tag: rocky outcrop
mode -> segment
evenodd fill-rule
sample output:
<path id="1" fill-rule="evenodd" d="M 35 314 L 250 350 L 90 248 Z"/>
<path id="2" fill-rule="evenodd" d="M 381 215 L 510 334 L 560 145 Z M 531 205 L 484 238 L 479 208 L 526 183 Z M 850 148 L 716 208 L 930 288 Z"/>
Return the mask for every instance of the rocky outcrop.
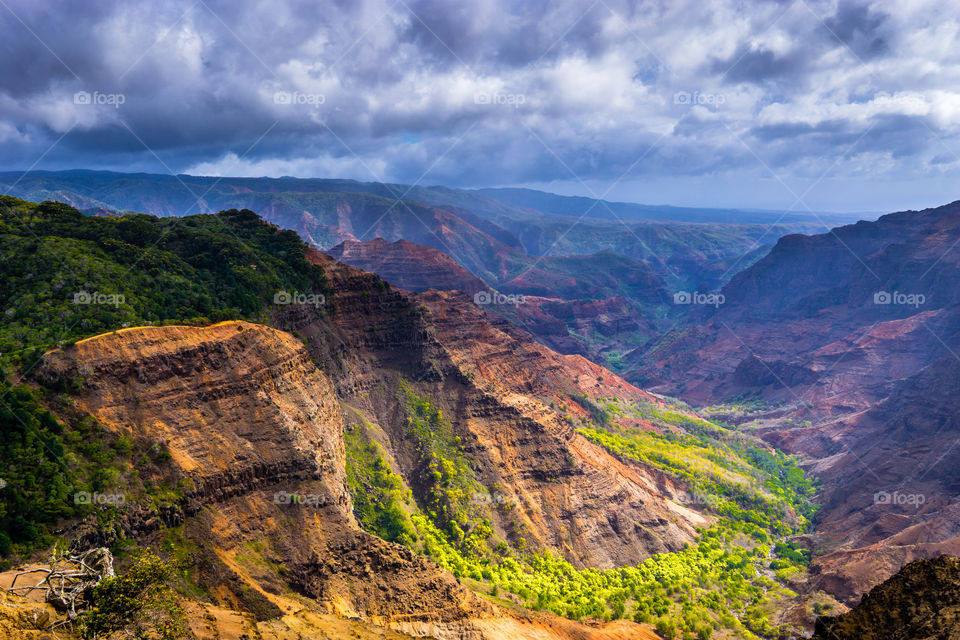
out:
<path id="1" fill-rule="evenodd" d="M 585 358 L 557 354 L 500 318 L 488 314 L 469 297 L 459 292 L 429 292 L 415 296 L 381 286 L 377 278 L 316 253 L 311 259 L 323 265 L 334 291 L 328 312 L 304 305 L 281 310 L 274 322 L 305 338 L 308 350 L 337 384 L 337 392 L 353 418 L 375 423 L 387 434 L 384 443 L 412 488 L 417 486 L 417 466 L 407 450 L 409 439 L 396 387 L 401 377 L 448 416 L 480 483 L 487 487 L 498 487 L 504 501 L 517 506 L 508 513 L 492 513 L 495 531 L 509 540 L 521 535 L 532 549 L 556 549 L 578 566 L 613 567 L 634 564 L 656 553 L 680 549 L 708 519 L 673 500 L 684 488 L 659 472 L 639 465 L 625 464 L 576 433 L 574 425 L 589 412 L 574 397 L 616 397 L 659 401 Z"/>
<path id="2" fill-rule="evenodd" d="M 854 609 L 838 617 L 826 617 L 818 620 L 813 640 L 960 640 L 960 559 L 946 555 L 930 560 L 920 560 L 909 564 L 887 581 L 871 590 Z"/>
<path id="3" fill-rule="evenodd" d="M 47 354 L 37 376 L 51 383 L 64 378 L 74 383 L 76 408 L 95 417 L 112 432 L 146 445 L 156 444 L 170 455 L 165 475 L 140 480 L 180 487 L 181 497 L 158 512 L 138 503 L 136 494 L 120 512 L 121 528 L 141 545 L 157 545 L 173 524 L 193 546 L 198 581 L 215 602 L 187 604 L 201 618 L 191 617 L 191 626 L 205 633 L 242 637 L 255 628 L 262 637 L 293 638 L 295 633 L 321 633 L 344 627 L 344 619 L 354 619 L 357 637 L 387 637 L 385 628 L 419 638 L 497 640 L 519 637 L 611 639 L 653 636 L 642 627 L 624 622 L 597 629 L 545 615 L 508 613 L 491 605 L 427 559 L 358 529 L 345 484 L 341 402 L 327 375 L 316 367 L 302 341 L 285 332 L 246 322 L 226 322 L 207 327 L 140 327 L 104 334 Z M 423 325 L 415 329 L 398 323 L 392 331 L 355 342 L 374 353 L 383 340 L 387 349 L 409 354 L 413 348 L 442 358 L 444 351 Z M 479 413 L 512 417 L 510 428 L 545 433 L 546 428 L 517 409 L 494 403 Z M 357 310 L 376 299 L 355 288 L 356 300 L 338 299 L 337 314 L 363 336 L 363 326 L 350 322 L 351 303 Z M 441 379 L 451 371 L 422 361 L 402 370 L 421 382 Z M 639 497 L 641 479 L 636 471 L 621 469 L 626 477 L 615 488 L 629 505 Z M 594 470 L 584 474 L 608 494 L 583 486 L 585 499 L 608 499 L 610 490 L 601 485 L 611 479 Z M 410 298 L 374 283 L 386 299 L 394 298 L 397 311 L 410 307 Z M 365 386 L 347 374 L 340 396 L 356 400 L 349 390 Z M 323 326 L 347 344 L 350 334 L 328 321 Z M 65 533 L 79 542 L 90 532 L 81 525 Z M 350 271 L 363 282 L 380 282 L 373 275 Z M 534 478 L 529 487 L 557 482 Z M 376 377 L 373 368 L 365 373 L 369 384 Z M 634 538 L 610 541 L 625 547 Z M 605 502 L 595 507 L 612 510 Z"/>
<path id="4" fill-rule="evenodd" d="M 375 273 L 385 280 L 402 289 L 413 291 L 425 291 L 429 289 L 458 290 L 471 295 L 488 289 L 486 284 L 442 252 L 427 246 L 401 240 L 390 242 L 380 238 L 369 241 L 344 241 L 326 252 L 340 261 L 363 270 Z"/>
<path id="5" fill-rule="evenodd" d="M 960 423 L 960 363 L 952 356 L 945 356 L 911 377 L 898 382 L 889 397 L 872 408 L 837 423 L 845 444 L 833 456 L 816 464 L 824 485 L 822 509 L 817 530 L 821 546 L 828 551 L 814 563 L 814 584 L 820 584 L 851 604 L 860 594 L 897 572 L 902 565 L 920 558 L 929 558 L 945 553 L 960 555 L 960 479 L 955 471 L 960 467 L 960 453 L 957 449 Z"/>
<path id="6" fill-rule="evenodd" d="M 448 255 L 431 247 L 400 240 L 392 242 L 378 238 L 366 242 L 346 240 L 326 252 L 339 261 L 376 274 L 399 288 L 421 293 L 428 290 L 461 291 L 469 298 L 480 292 L 491 293 L 493 287 L 522 301 L 511 307 L 496 305 L 487 308 L 528 331 L 539 342 L 561 353 L 577 353 L 602 363 L 606 352 L 632 350 L 638 335 L 653 335 L 656 331 L 651 309 L 667 303 L 668 296 L 661 281 L 647 263 L 606 252 L 585 256 L 545 257 L 523 257 L 518 253 L 502 254 L 502 268 L 493 271 L 492 287 L 462 267 Z"/>
<path id="7" fill-rule="evenodd" d="M 328 500 L 350 514 L 349 496 L 344 489 L 344 457 L 339 410 L 330 381 L 314 367 L 301 344 L 288 334 L 259 325 L 242 322 L 227 322 L 207 327 L 148 327 L 127 329 L 81 341 L 66 349 L 48 354 L 38 375 L 48 379 L 83 379 L 81 406 L 117 433 L 163 444 L 178 468 L 193 481 L 196 495 L 207 501 L 225 499 L 277 481 L 316 480 L 326 486 Z"/>
<path id="8" fill-rule="evenodd" d="M 497 472 L 493 481 L 516 492 L 518 502 L 523 505 L 528 525 L 545 546 L 559 546 L 571 561 L 586 566 L 611 567 L 637 563 L 649 554 L 676 550 L 694 534 L 691 528 L 706 522 L 702 517 L 670 501 L 682 490 L 680 485 L 652 469 L 623 462 L 579 435 L 570 424 L 588 416 L 587 410 L 571 399 L 582 395 L 592 399 L 613 397 L 659 403 L 655 398 L 579 355 L 562 356 L 544 347 L 505 321 L 493 321 L 479 308 L 447 293 L 432 292 L 419 296 L 430 311 L 437 338 L 458 370 L 487 400 L 488 413 L 473 414 L 466 425 Z M 555 408 L 566 405 L 571 419 Z"/>
<path id="9" fill-rule="evenodd" d="M 724 289 L 725 304 L 701 317 L 700 324 L 676 332 L 657 344 L 631 355 L 627 360 L 644 363 L 630 378 L 698 405 L 752 401 L 760 407 L 747 414 L 734 410 L 720 419 L 750 424 L 758 435 L 779 448 L 803 456 L 808 469 L 821 478 L 823 510 L 817 515 L 812 587 L 824 589 L 849 604 L 911 560 L 960 551 L 960 529 L 956 526 L 960 491 L 956 442 L 960 427 L 957 423 L 960 335 L 960 202 L 935 209 L 898 213 L 815 236 L 787 236 L 767 256 L 732 279 Z"/>
<path id="10" fill-rule="evenodd" d="M 51 605 L 30 600 L 24 597 L 16 596 L 0 591 L 0 640 L 54 640 L 48 628 L 61 617 Z M 76 640 L 80 636 L 68 628 L 58 630 L 57 637 L 66 640 Z M 4 586 L 9 581 L 3 580 Z"/>
<path id="11" fill-rule="evenodd" d="M 629 377 L 706 404 L 738 395 L 760 394 L 769 401 L 807 401 L 836 415 L 850 408 L 864 408 L 887 396 L 892 381 L 912 375 L 941 355 L 960 326 L 960 256 L 950 248 L 960 239 L 960 202 L 935 209 L 891 214 L 873 222 L 861 222 L 815 236 L 787 236 L 763 259 L 734 277 L 723 289 L 725 303 L 701 310 L 701 322 L 631 354 L 630 360 L 636 367 Z M 790 383 L 769 384 L 769 379 L 738 379 L 735 372 L 753 357 L 789 369 L 803 368 L 812 373 Z"/>
<path id="12" fill-rule="evenodd" d="M 241 322 L 228 322 L 206 327 L 149 327 L 128 329 L 82 341 L 64 350 L 48 354 L 39 375 L 46 379 L 84 379 L 77 404 L 117 434 L 164 445 L 177 472 L 197 489 L 185 491 L 185 500 L 196 507 L 184 513 L 183 530 L 201 549 L 214 568 L 223 567 L 239 587 L 222 591 L 223 605 L 244 606 L 229 594 L 254 589 L 268 602 L 257 609 L 278 609 L 268 603 L 284 591 L 282 579 L 270 565 L 284 566 L 292 584 L 305 584 L 297 577 L 310 575 L 309 590 L 323 612 L 369 618 L 387 626 L 409 622 L 413 610 L 417 621 L 437 625 L 438 637 L 456 635 L 473 626 L 471 620 L 492 616 L 495 610 L 433 564 L 357 528 L 345 484 L 341 412 L 331 383 L 312 363 L 302 344 L 290 335 L 267 327 Z M 243 563 L 255 541 L 271 562 Z M 320 558 L 336 558 L 334 564 L 318 564 Z M 149 531 L 141 531 L 141 540 L 150 541 Z M 217 580 L 209 585 L 216 594 Z"/>

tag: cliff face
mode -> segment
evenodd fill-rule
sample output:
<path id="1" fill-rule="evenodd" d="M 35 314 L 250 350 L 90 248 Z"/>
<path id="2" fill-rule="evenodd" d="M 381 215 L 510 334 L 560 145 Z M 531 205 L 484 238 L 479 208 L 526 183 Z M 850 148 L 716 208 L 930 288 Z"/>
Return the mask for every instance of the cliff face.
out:
<path id="1" fill-rule="evenodd" d="M 94 416 L 111 431 L 168 451 L 174 476 L 141 479 L 180 486 L 183 492 L 154 519 L 145 519 L 134 503 L 123 508 L 118 525 L 142 545 L 158 545 L 173 526 L 193 546 L 198 579 L 215 603 L 189 603 L 190 623 L 202 637 L 234 637 L 295 638 L 298 634 L 348 633 L 360 638 L 393 637 L 386 629 L 417 637 L 496 639 L 519 638 L 654 638 L 645 628 L 624 621 L 597 629 L 546 615 L 504 612 L 480 598 L 431 561 L 358 529 L 344 479 L 342 404 L 328 376 L 315 366 L 301 341 L 284 331 L 244 322 L 227 322 L 207 327 L 151 327 L 127 329 L 91 338 L 47 355 L 38 375 L 45 380 L 74 380 L 81 388 L 74 396 L 77 408 Z M 546 449 L 545 428 L 515 409 L 492 402 L 477 411 L 514 420 L 511 426 L 534 430 L 533 439 Z M 348 390 L 384 373 L 377 371 L 344 379 L 340 397 L 358 401 Z M 79 526 L 68 533 L 81 544 L 109 542 Z M 626 479 L 611 490 L 633 500 L 641 491 Z M 404 368 L 429 381 L 436 371 L 424 365 Z M 582 475 L 602 484 L 610 478 L 592 469 Z M 534 493 L 541 481 L 532 481 L 528 500 L 542 500 L 547 493 Z M 610 498 L 585 485 L 586 500 Z M 337 314 L 351 327 L 346 300 Z M 430 353 L 443 355 L 441 344 L 427 340 Z M 388 342 L 404 340 L 400 324 Z M 547 519 L 541 526 L 544 537 L 554 534 Z M 400 304 L 407 298 L 380 290 Z M 619 544 L 630 545 L 635 538 L 626 536 Z M 422 335 L 414 331 L 413 350 Z M 555 444 L 546 459 L 559 454 Z M 351 270 L 352 277 L 373 278 Z M 332 336 L 336 326 L 323 324 Z"/>
<path id="2" fill-rule="evenodd" d="M 824 507 L 816 518 L 817 557 L 813 564 L 814 583 L 849 604 L 911 560 L 960 551 L 960 532 L 956 524 L 960 482 L 957 475 L 957 388 L 960 339 L 960 202 L 935 209 L 890 214 L 875 222 L 850 225 L 816 236 L 784 237 L 769 255 L 735 277 L 725 289 L 726 303 L 704 315 L 701 323 L 631 357 L 644 363 L 630 379 L 645 380 L 648 387 L 703 405 L 728 403 L 719 418 L 756 427 L 756 433 L 776 447 L 803 456 L 809 469 L 822 479 Z M 737 407 L 746 399 L 761 407 L 750 412 Z"/>
<path id="3" fill-rule="evenodd" d="M 349 518 L 350 502 L 344 486 L 344 454 L 339 409 L 329 380 L 313 366 L 303 348 L 292 336 L 267 327 L 241 322 L 227 322 L 207 327 L 150 327 L 126 329 L 84 340 L 67 349 L 47 355 L 41 376 L 84 380 L 81 406 L 121 435 L 135 436 L 164 444 L 178 468 L 192 479 L 198 495 L 216 499 L 259 487 L 263 483 L 282 481 L 317 481 L 323 488 L 328 502 Z"/>
<path id="4" fill-rule="evenodd" d="M 531 530 L 543 544 L 560 546 L 572 561 L 598 567 L 632 565 L 651 554 L 679 549 L 705 521 L 695 513 L 671 501 L 683 488 L 662 474 L 638 465 L 627 465 L 578 434 L 558 407 L 566 402 L 575 422 L 588 414 L 570 399 L 582 396 L 592 399 L 614 397 L 658 403 L 657 399 L 580 356 L 561 356 L 536 342 L 527 334 L 503 321 L 493 320 L 479 308 L 452 293 L 430 292 L 418 298 L 428 308 L 438 339 L 458 374 L 472 383 L 459 397 L 466 405 L 465 425 L 477 443 L 477 458 L 487 460 L 493 481 L 515 492 Z"/>
<path id="5" fill-rule="evenodd" d="M 656 333 L 653 309 L 666 304 L 669 298 L 661 280 L 646 262 L 606 252 L 586 256 L 542 257 L 523 256 L 519 253 L 498 253 L 491 259 L 499 264 L 489 272 L 493 278 L 485 282 L 462 267 L 451 257 L 435 248 L 402 240 L 391 242 L 378 238 L 366 242 L 347 240 L 325 252 L 339 261 L 376 274 L 401 289 L 418 292 L 430 290 L 461 291 L 471 297 L 478 292 L 496 289 L 504 293 L 522 296 L 523 302 L 510 308 L 488 307 L 527 331 L 543 344 L 561 353 L 578 353 L 603 363 L 605 352 L 632 350 L 640 336 L 647 337 Z"/>
<path id="6" fill-rule="evenodd" d="M 815 582 L 853 603 L 857 596 L 896 572 L 901 566 L 916 559 L 934 557 L 942 553 L 960 555 L 960 510 L 957 503 L 960 487 L 956 471 L 960 466 L 960 453 L 956 447 L 960 426 L 960 363 L 952 356 L 945 356 L 907 379 L 898 381 L 889 397 L 870 409 L 836 423 L 845 443 L 828 463 L 820 463 L 824 488 L 818 530 L 825 549 L 832 550 L 817 559 Z"/>
<path id="7" fill-rule="evenodd" d="M 488 315 L 463 294 L 454 292 L 407 294 L 377 285 L 376 277 L 341 264 L 318 252 L 312 259 L 324 265 L 333 287 L 332 314 L 304 306 L 282 310 L 275 322 L 305 338 L 310 352 L 337 385 L 337 391 L 352 420 L 376 424 L 386 435 L 384 443 L 412 488 L 416 486 L 417 468 L 410 456 L 403 409 L 397 395 L 398 379 L 404 379 L 448 416 L 481 485 L 499 487 L 502 500 L 518 506 L 508 515 L 493 513 L 495 529 L 507 536 L 519 526 L 527 543 L 537 549 L 555 548 L 577 566 L 610 567 L 634 564 L 653 554 L 681 548 L 707 520 L 672 499 L 684 489 L 661 473 L 636 465 L 627 465 L 577 434 L 572 424 L 588 413 L 574 398 L 623 397 L 658 402 L 655 398 L 580 356 L 561 356 L 534 341 L 530 335 Z"/>
<path id="8" fill-rule="evenodd" d="M 935 559 L 912 562 L 894 576 L 865 595 L 858 606 L 846 614 L 833 618 L 822 618 L 818 621 L 813 640 L 955 640 L 960 638 L 960 559 L 949 556 L 941 556 Z"/>
<path id="9" fill-rule="evenodd" d="M 458 264 L 449 256 L 430 247 L 400 240 L 390 243 L 380 237 L 367 242 L 355 241 L 344 241 L 327 252 L 339 261 L 376 274 L 397 287 L 412 291 L 424 291 L 431 288 L 462 291 L 471 294 L 488 289 L 487 285 Z"/>
<path id="10" fill-rule="evenodd" d="M 49 378 L 84 379 L 77 403 L 116 433 L 165 445 L 180 476 L 190 481 L 182 511 L 174 516 L 193 540 L 209 555 L 210 572 L 223 571 L 238 585 L 221 594 L 222 604 L 238 606 L 235 593 L 251 589 L 263 596 L 256 613 L 275 618 L 290 597 L 290 589 L 316 600 L 322 612 L 363 617 L 390 626 L 437 625 L 439 635 L 460 633 L 475 618 L 490 617 L 494 610 L 433 564 L 405 549 L 360 531 L 353 519 L 345 479 L 341 411 L 328 379 L 311 362 L 301 343 L 287 333 L 250 323 L 228 322 L 208 327 L 154 327 L 130 329 L 85 340 L 64 351 L 49 353 L 40 375 Z M 250 560 L 252 542 L 261 545 L 260 560 Z M 148 527 L 133 532 L 149 541 Z M 286 568 L 279 574 L 271 565 Z"/>
<path id="11" fill-rule="evenodd" d="M 912 375 L 945 353 L 960 325 L 960 275 L 958 254 L 951 249 L 960 238 L 960 202 L 935 209 L 890 214 L 875 222 L 862 222 L 815 236 L 786 236 L 766 257 L 737 275 L 723 288 L 724 304 L 702 310 L 699 324 L 650 348 L 638 349 L 630 358 L 636 367 L 630 376 L 705 404 L 736 395 L 758 393 L 771 402 L 802 400 L 835 415 L 851 409 L 862 409 L 889 395 L 892 381 Z M 803 374 L 782 385 L 738 376 L 738 368 L 757 357 L 776 374 L 788 368 Z"/>

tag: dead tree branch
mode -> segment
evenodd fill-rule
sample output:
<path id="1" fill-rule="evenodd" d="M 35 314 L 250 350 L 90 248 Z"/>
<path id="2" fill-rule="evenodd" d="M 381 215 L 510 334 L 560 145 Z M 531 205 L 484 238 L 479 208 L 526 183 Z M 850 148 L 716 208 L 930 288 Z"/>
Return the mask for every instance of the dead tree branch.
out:
<path id="1" fill-rule="evenodd" d="M 45 601 L 53 605 L 57 610 L 66 612 L 69 620 L 74 620 L 85 607 L 85 597 L 89 590 L 106 578 L 115 576 L 112 553 L 103 547 L 90 549 L 81 553 L 51 557 L 50 566 L 31 569 L 16 574 L 10 586 L 6 591 L 25 596 L 36 591 L 43 591 Z M 33 584 L 17 586 L 17 581 L 33 574 L 44 574 L 40 581 Z"/>

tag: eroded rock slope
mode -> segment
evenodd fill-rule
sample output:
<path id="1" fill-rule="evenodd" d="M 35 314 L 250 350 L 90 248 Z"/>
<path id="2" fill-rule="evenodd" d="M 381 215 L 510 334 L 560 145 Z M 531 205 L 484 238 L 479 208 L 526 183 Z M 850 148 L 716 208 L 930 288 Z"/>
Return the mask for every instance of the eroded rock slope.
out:
<path id="1" fill-rule="evenodd" d="M 245 322 L 226 322 L 207 327 L 149 327 L 125 329 L 85 340 L 47 355 L 39 374 L 44 380 L 77 380 L 76 407 L 91 414 L 116 434 L 156 445 L 168 453 L 172 467 L 166 477 L 142 478 L 146 482 L 165 482 L 182 488 L 183 496 L 153 521 L 142 519 L 135 503 L 122 508 L 119 526 L 141 545 L 156 544 L 174 528 L 195 547 L 199 580 L 214 602 L 189 605 L 201 613 L 190 618 L 196 630 L 212 629 L 213 637 L 230 637 L 229 628 L 256 630 L 262 637 L 291 638 L 304 631 L 318 633 L 343 627 L 342 619 L 357 619 L 352 633 L 386 638 L 374 629 L 389 628 L 405 634 L 441 638 L 609 638 L 648 637 L 649 631 L 627 622 L 596 630 L 546 615 L 510 613 L 487 603 L 429 560 L 358 529 L 344 479 L 341 405 L 328 376 L 316 367 L 300 340 L 283 331 Z M 75 530 L 78 542 L 109 542 L 80 527 Z"/>

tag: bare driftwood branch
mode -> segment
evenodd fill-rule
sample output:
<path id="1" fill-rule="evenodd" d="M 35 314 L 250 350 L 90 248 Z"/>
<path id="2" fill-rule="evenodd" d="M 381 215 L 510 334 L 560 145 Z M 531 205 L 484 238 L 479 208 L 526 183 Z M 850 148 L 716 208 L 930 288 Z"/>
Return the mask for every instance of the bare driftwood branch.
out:
<path id="1" fill-rule="evenodd" d="M 23 596 L 36 591 L 44 591 L 44 599 L 60 611 L 66 611 L 69 621 L 74 619 L 84 610 L 86 593 L 106 578 L 115 576 L 112 553 L 103 547 L 90 549 L 81 553 L 51 557 L 50 566 L 32 569 L 17 573 L 7 591 Z M 41 580 L 32 584 L 17 586 L 17 581 L 33 574 L 45 574 Z"/>

